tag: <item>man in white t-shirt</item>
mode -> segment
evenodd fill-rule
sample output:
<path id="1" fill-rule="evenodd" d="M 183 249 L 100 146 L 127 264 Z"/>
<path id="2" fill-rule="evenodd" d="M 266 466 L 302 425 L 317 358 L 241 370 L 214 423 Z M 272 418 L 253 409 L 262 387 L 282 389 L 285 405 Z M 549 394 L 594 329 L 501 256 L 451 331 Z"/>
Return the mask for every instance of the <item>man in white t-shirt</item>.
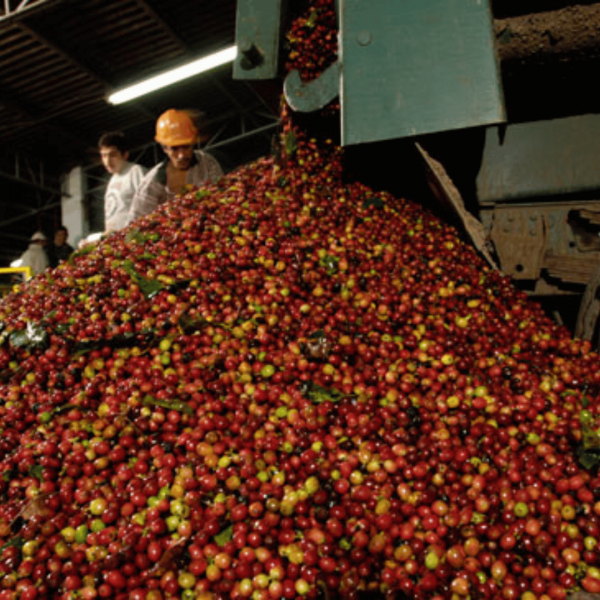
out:
<path id="1" fill-rule="evenodd" d="M 98 144 L 103 165 L 112 176 L 107 185 L 104 202 L 105 224 L 105 232 L 108 233 L 122 229 L 127 225 L 127 219 L 131 206 L 133 198 L 146 172 L 145 168 L 140 165 L 128 162 L 129 154 L 125 141 L 124 133 L 119 132 L 110 132 L 102 135 Z"/>

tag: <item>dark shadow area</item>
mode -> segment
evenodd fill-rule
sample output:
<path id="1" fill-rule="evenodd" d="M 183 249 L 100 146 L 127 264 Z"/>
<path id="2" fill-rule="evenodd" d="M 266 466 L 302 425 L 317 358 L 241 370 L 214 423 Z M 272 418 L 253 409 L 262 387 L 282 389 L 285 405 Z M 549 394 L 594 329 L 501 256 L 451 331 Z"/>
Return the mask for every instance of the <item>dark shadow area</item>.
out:
<path id="1" fill-rule="evenodd" d="M 502 61 L 502 81 L 509 124 L 558 118 L 577 115 L 599 113 L 597 98 L 597 83 L 593 73 L 597 73 L 600 68 L 600 58 L 591 59 L 589 54 L 584 57 L 568 60 L 564 57 L 554 57 L 543 63 Z"/>
<path id="2" fill-rule="evenodd" d="M 440 204 L 433 194 L 426 176 L 423 159 L 414 144 L 417 140 L 431 157 L 441 164 L 459 192 L 468 211 L 478 217 L 478 205 L 476 191 L 476 180 L 481 164 L 485 139 L 485 131 L 482 127 L 428 135 L 417 138 L 397 139 L 353 146 L 345 148 L 345 167 L 350 180 L 358 180 L 377 190 L 386 190 L 396 196 L 409 198 L 419 203 L 453 224 L 460 224 L 455 215 Z"/>

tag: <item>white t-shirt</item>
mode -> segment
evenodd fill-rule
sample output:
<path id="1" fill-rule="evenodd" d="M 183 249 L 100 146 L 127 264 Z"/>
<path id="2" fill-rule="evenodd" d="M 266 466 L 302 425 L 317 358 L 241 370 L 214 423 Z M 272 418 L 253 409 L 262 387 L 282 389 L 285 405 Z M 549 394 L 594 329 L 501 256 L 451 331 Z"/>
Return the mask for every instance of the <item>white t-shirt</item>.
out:
<path id="1" fill-rule="evenodd" d="M 171 200 L 184 191 L 180 190 L 169 190 L 166 185 L 167 177 L 167 167 L 170 159 L 166 159 L 150 170 L 144 178 L 134 198 L 129 215 L 128 224 L 136 219 L 151 213 L 162 203 Z M 206 182 L 213 182 L 219 179 L 223 172 L 217 160 L 211 155 L 200 150 L 195 150 L 192 164 L 186 173 L 185 185 L 199 186 Z"/>
<path id="2" fill-rule="evenodd" d="M 124 228 L 127 224 L 127 219 L 134 196 L 147 170 L 141 165 L 130 163 L 126 163 L 120 173 L 113 174 L 108 183 L 105 193 L 104 207 L 105 219 L 105 232 L 117 231 Z"/>

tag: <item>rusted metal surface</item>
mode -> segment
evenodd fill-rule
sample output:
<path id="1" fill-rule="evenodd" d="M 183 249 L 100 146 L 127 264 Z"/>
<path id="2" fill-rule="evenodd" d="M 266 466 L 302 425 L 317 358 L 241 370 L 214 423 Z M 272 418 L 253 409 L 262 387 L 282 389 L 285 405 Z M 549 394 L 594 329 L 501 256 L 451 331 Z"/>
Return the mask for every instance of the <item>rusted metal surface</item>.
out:
<path id="1" fill-rule="evenodd" d="M 551 253 L 546 253 L 543 258 L 543 265 L 549 276 L 562 282 L 585 285 L 590 281 L 595 271 L 600 264 L 600 255 L 596 254 L 593 256 L 577 256 L 559 255 Z"/>
<path id="2" fill-rule="evenodd" d="M 421 145 L 416 143 L 417 149 L 423 159 L 426 170 L 426 176 L 432 191 L 442 206 L 456 215 L 478 251 L 483 255 L 492 267 L 498 268 L 490 253 L 486 234 L 482 223 L 466 210 L 462 196 L 452 181 L 442 164 L 429 155 Z"/>
<path id="3" fill-rule="evenodd" d="M 592 224 L 600 226 L 600 210 L 596 211 L 591 210 L 587 209 L 583 209 L 579 211 L 582 218 L 587 220 Z"/>
<path id="4" fill-rule="evenodd" d="M 497 252 L 503 272 L 511 276 L 515 279 L 537 279 L 540 275 L 547 242 L 545 219 L 531 210 L 505 209 L 494 213 L 490 234 L 490 238 Z"/>
<path id="5" fill-rule="evenodd" d="M 600 56 L 600 4 L 569 6 L 550 11 L 494 20 L 494 27 L 497 43 L 497 50 L 500 60 L 504 62 L 519 61 L 547 60 L 552 57 L 561 58 L 585 55 L 588 60 L 592 54 Z"/>
<path id="6" fill-rule="evenodd" d="M 594 594 L 582 591 L 578 591 L 569 595 L 567 600 L 600 600 L 600 594 Z"/>
<path id="7" fill-rule="evenodd" d="M 600 201 L 564 201 L 566 202 L 517 204 L 482 208 L 481 216 L 484 230 L 492 242 L 499 258 L 501 270 L 518 280 L 538 280 L 535 292 L 541 294 L 560 293 L 563 284 L 581 286 L 586 285 L 600 261 L 600 240 L 598 233 L 600 226 L 592 222 L 600 213 Z"/>
<path id="8" fill-rule="evenodd" d="M 600 301 L 597 296 L 598 289 L 600 288 L 600 265 L 596 265 L 596 268 L 587 285 L 583 295 L 577 319 L 574 333 L 575 337 L 590 340 L 593 338 L 600 313 Z"/>

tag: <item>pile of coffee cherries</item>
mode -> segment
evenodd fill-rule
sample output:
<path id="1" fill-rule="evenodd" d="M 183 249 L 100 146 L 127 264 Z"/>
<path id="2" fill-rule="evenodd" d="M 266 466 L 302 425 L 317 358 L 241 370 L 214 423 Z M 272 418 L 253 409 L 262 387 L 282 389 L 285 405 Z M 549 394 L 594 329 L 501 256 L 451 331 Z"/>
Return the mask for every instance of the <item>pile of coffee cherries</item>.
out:
<path id="1" fill-rule="evenodd" d="M 195 189 L 25 284 L 0 302 L 0 600 L 125 598 L 130 599 L 454 598 L 561 599 L 577 589 L 600 592 L 599 360 L 588 342 L 572 339 L 506 278 L 489 267 L 453 228 L 414 202 L 344 181 L 343 151 L 331 141 L 309 137 L 283 109 L 280 154 L 251 163 L 203 188 Z M 301 44 L 301 35 L 331 20 L 332 2 L 317 2 L 293 31 L 306 66 L 317 64 L 317 41 Z"/>

